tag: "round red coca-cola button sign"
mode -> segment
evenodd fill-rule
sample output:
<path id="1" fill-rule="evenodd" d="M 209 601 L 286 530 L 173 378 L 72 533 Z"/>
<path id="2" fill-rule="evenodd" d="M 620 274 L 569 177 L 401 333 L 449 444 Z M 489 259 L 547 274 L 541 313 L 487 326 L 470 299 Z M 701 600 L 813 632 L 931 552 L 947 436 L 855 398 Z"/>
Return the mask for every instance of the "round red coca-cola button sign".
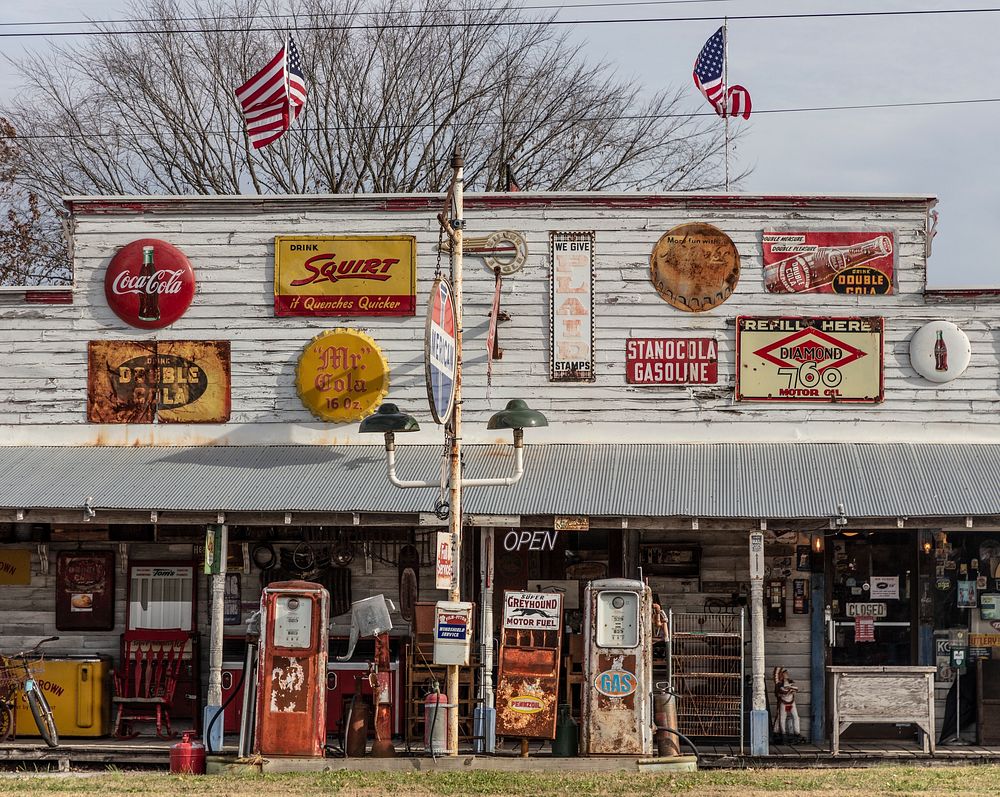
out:
<path id="1" fill-rule="evenodd" d="M 156 239 L 146 238 L 134 241 L 121 248 L 110 261 L 105 278 L 105 293 L 109 306 L 124 321 L 133 326 L 146 329 L 156 329 L 168 326 L 182 316 L 192 301 L 195 291 L 195 279 L 193 269 L 186 255 L 170 243 Z"/>

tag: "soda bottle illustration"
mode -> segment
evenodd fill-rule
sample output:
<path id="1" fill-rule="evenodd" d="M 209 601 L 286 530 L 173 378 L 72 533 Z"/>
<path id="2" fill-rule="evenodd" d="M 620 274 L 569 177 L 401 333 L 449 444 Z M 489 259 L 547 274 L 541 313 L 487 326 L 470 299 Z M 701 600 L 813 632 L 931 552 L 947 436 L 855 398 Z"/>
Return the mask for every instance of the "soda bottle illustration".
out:
<path id="1" fill-rule="evenodd" d="M 935 370 L 941 372 L 948 372 L 947 346 L 943 339 L 943 332 L 939 330 L 937 333 L 937 338 L 934 347 Z"/>
<path id="2" fill-rule="evenodd" d="M 812 252 L 798 253 L 780 262 L 764 265 L 764 281 L 766 290 L 779 293 L 794 293 L 812 291 L 829 284 L 840 271 L 892 254 L 892 240 L 888 235 L 882 235 L 865 242 L 845 247 L 818 247 Z"/>
<path id="3" fill-rule="evenodd" d="M 141 321 L 147 321 L 152 322 L 160 320 L 160 312 L 157 288 L 156 272 L 154 264 L 154 246 L 143 246 L 143 263 L 140 273 L 140 295 L 138 317 Z"/>

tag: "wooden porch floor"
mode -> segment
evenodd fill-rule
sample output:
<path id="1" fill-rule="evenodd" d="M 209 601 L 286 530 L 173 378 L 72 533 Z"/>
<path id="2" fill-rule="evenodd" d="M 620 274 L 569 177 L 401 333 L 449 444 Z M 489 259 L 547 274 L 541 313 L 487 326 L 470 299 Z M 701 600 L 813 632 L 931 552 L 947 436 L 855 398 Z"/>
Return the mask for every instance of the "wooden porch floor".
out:
<path id="1" fill-rule="evenodd" d="M 915 765 L 931 765 L 1000 763 L 1000 747 L 989 747 L 971 744 L 938 746 L 935 756 L 926 755 L 916 743 L 879 740 L 842 743 L 841 754 L 834 758 L 826 745 L 772 745 L 768 757 L 753 757 L 745 747 L 742 756 L 736 744 L 699 744 L 699 768 L 792 767 L 859 767 L 891 763 Z M 88 767 L 112 766 L 120 768 L 160 768 L 169 766 L 170 747 L 176 742 L 141 736 L 131 740 L 107 738 L 87 739 L 65 739 L 58 748 L 49 748 L 40 740 L 31 738 L 0 744 L 0 767 L 9 768 L 33 764 L 65 769 L 75 766 Z M 540 771 L 566 765 L 567 759 L 552 759 L 547 744 L 539 753 L 533 744 L 531 760 Z M 227 744 L 223 756 L 235 760 L 235 737 L 227 737 Z M 476 756 L 477 768 L 489 768 L 490 756 Z M 353 759 L 351 768 L 364 768 L 363 759 Z M 397 743 L 400 759 L 406 759 L 402 744 Z M 498 761 L 511 757 L 508 752 L 492 758 Z M 472 751 L 463 751 L 460 758 L 468 761 Z M 606 760 L 617 761 L 620 765 L 622 757 Z"/>

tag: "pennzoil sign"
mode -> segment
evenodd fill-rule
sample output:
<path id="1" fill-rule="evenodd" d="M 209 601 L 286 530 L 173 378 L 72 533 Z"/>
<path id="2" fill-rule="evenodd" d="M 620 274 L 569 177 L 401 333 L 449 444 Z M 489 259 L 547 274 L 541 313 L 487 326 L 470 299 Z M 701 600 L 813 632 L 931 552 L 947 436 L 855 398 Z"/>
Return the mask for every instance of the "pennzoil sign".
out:
<path id="1" fill-rule="evenodd" d="M 879 317 L 821 318 L 787 317 L 737 317 L 737 375 L 736 398 L 740 401 L 766 401 L 879 403 L 883 398 L 883 319 Z"/>
<path id="2" fill-rule="evenodd" d="M 415 314 L 415 238 L 411 236 L 277 236 L 275 240 L 274 308 L 276 316 L 406 316 Z"/>

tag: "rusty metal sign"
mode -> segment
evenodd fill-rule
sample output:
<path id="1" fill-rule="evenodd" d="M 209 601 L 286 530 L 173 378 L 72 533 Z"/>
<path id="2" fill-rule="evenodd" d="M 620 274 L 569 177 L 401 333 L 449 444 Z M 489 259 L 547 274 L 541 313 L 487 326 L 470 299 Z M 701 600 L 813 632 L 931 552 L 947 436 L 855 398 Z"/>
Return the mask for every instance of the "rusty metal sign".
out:
<path id="1" fill-rule="evenodd" d="M 414 236 L 277 236 L 275 241 L 274 307 L 276 316 L 406 316 L 415 314 L 416 241 Z"/>
<path id="2" fill-rule="evenodd" d="M 551 259 L 550 368 L 550 381 L 595 381 L 594 354 L 594 232 L 551 232 L 550 237 Z"/>
<path id="3" fill-rule="evenodd" d="M 311 340 L 300 355 L 296 372 L 296 387 L 303 404 L 320 420 L 336 422 L 358 421 L 373 413 L 382 402 L 389 389 L 389 366 L 377 343 L 366 334 L 350 329 L 342 328 L 322 333 Z"/>
<path id="4" fill-rule="evenodd" d="M 561 626 L 562 608 L 562 594 L 551 592 L 547 593 L 513 592 L 505 592 L 503 623 L 503 629 L 546 630 L 559 630 Z"/>
<path id="5" fill-rule="evenodd" d="M 526 241 L 521 233 L 510 230 L 499 230 L 483 236 L 463 236 L 462 248 L 465 255 L 482 257 L 486 266 L 493 271 L 498 271 L 502 275 L 509 275 L 517 272 L 523 267 L 528 253 Z M 451 238 L 445 238 L 440 247 L 441 251 L 450 253 L 452 248 Z"/>
<path id="6" fill-rule="evenodd" d="M 650 275 L 652 284 L 662 298 L 676 308 L 691 312 L 702 312 L 718 306 L 728 299 L 738 283 L 740 272 L 740 257 L 735 245 L 726 233 L 709 224 L 697 222 L 680 225 L 665 233 L 654 246 L 650 258 Z"/>
<path id="7" fill-rule="evenodd" d="M 878 403 L 883 400 L 883 319 L 879 317 L 814 318 L 810 317 L 737 317 L 737 375 L 736 398 L 741 401 L 848 402 Z"/>
<path id="8" fill-rule="evenodd" d="M 554 739 L 559 687 L 563 595 L 556 593 L 530 593 L 518 591 L 504 591 L 504 618 L 499 661 L 498 685 L 496 691 L 497 735 L 503 737 Z"/>
<path id="9" fill-rule="evenodd" d="M 93 423 L 223 423 L 229 420 L 231 408 L 230 345 L 229 341 L 91 341 L 89 345 L 88 420 Z"/>
<path id="10" fill-rule="evenodd" d="M 892 293 L 894 244 L 892 232 L 765 231 L 762 237 L 764 286 L 767 291 L 777 293 L 826 293 L 853 295 L 879 295 Z"/>
<path id="11" fill-rule="evenodd" d="M 715 384 L 718 380 L 718 344 L 714 338 L 629 338 L 626 342 L 626 381 L 631 384 Z"/>

